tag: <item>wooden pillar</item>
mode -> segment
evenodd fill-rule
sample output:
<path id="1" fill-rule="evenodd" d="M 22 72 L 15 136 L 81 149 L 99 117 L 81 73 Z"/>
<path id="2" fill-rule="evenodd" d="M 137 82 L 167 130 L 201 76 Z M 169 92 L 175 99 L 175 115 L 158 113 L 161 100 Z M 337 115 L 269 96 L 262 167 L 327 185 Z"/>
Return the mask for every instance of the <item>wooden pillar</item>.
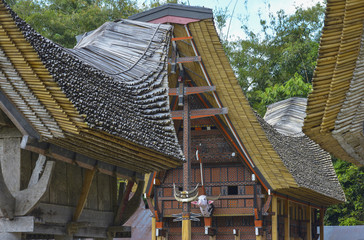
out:
<path id="1" fill-rule="evenodd" d="M 284 204 L 284 216 L 285 214 L 284 222 L 285 240 L 290 240 L 290 216 L 291 218 L 290 213 L 290 203 L 288 199 L 287 199 Z"/>
<path id="2" fill-rule="evenodd" d="M 0 233 L 0 239 L 3 240 L 21 240 L 21 233 Z"/>
<path id="3" fill-rule="evenodd" d="M 272 198 L 272 213 L 273 211 L 274 215 L 272 215 L 272 240 L 278 240 L 278 209 L 277 198 L 278 197 L 274 196 Z"/>
<path id="4" fill-rule="evenodd" d="M 182 240 L 191 240 L 191 220 L 187 219 L 183 220 L 182 221 Z"/>
<path id="5" fill-rule="evenodd" d="M 256 238 L 256 240 L 263 240 L 263 236 L 261 235 L 257 235 Z M 240 240 L 240 238 L 236 238 L 239 239 Z"/>
<path id="6" fill-rule="evenodd" d="M 156 240 L 156 218 L 154 217 L 152 217 L 152 227 L 151 238 L 152 240 Z"/>
<path id="7" fill-rule="evenodd" d="M 183 165 L 183 187 L 184 191 L 189 191 L 190 183 L 191 170 L 190 147 L 191 140 L 190 127 L 190 115 L 189 100 L 189 96 L 184 96 L 183 113 L 183 151 L 186 161 Z M 189 202 L 183 202 L 182 223 L 182 240 L 191 240 L 191 219 L 190 221 L 191 203 Z"/>
<path id="8" fill-rule="evenodd" d="M 235 234 L 234 236 L 234 240 L 240 240 L 240 230 L 236 230 L 238 231 L 236 236 Z"/>
<path id="9" fill-rule="evenodd" d="M 319 221 L 320 227 L 320 240 L 324 240 L 324 219 L 325 209 L 321 208 L 320 211 L 320 223 Z"/>
<path id="10" fill-rule="evenodd" d="M 307 229 L 307 240 L 312 240 L 312 219 L 311 206 L 308 205 L 306 211 Z"/>
<path id="11" fill-rule="evenodd" d="M 216 235 L 214 236 L 209 236 L 209 240 L 216 240 Z M 238 239 L 240 240 L 240 238 Z"/>

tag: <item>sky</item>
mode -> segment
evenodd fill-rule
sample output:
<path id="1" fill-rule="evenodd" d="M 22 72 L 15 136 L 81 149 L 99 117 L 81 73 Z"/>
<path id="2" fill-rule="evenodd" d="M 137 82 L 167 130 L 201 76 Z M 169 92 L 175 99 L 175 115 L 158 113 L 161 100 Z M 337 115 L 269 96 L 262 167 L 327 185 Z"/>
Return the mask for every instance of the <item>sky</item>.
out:
<path id="1" fill-rule="evenodd" d="M 225 9 L 227 6 L 228 14 L 233 17 L 227 19 L 227 26 L 223 30 L 223 34 L 226 36 L 229 32 L 229 40 L 235 40 L 239 38 L 245 38 L 244 32 L 241 28 L 242 23 L 240 19 L 247 19 L 247 24 L 249 28 L 255 32 L 260 32 L 259 15 L 260 12 L 263 19 L 268 19 L 268 12 L 275 13 L 279 10 L 283 9 L 285 13 L 289 15 L 295 12 L 296 7 L 300 7 L 307 8 L 313 6 L 317 3 L 325 4 L 323 0 L 180 0 L 192 6 L 203 6 L 215 10 L 220 8 Z M 148 2 L 148 0 L 138 0 L 138 2 Z M 231 19 L 230 28 L 228 27 Z"/>

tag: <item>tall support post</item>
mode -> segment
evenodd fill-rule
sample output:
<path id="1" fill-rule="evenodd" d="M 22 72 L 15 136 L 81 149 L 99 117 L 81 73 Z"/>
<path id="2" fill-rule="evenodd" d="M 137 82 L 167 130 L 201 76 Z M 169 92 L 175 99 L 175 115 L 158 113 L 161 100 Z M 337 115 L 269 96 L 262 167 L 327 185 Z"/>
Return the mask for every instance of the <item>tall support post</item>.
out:
<path id="1" fill-rule="evenodd" d="M 285 214 L 284 222 L 285 236 L 285 240 L 290 240 L 290 216 L 291 218 L 290 213 L 290 203 L 288 199 L 286 199 L 286 201 L 284 203 L 284 216 Z"/>
<path id="2" fill-rule="evenodd" d="M 306 217 L 307 223 L 306 227 L 307 231 L 307 240 L 312 240 L 312 218 L 311 207 L 309 204 L 306 209 Z"/>
<path id="3" fill-rule="evenodd" d="M 324 218 L 325 210 L 326 209 L 322 208 L 320 210 L 320 218 L 319 222 L 320 226 L 320 240 L 324 240 Z"/>
<path id="4" fill-rule="evenodd" d="M 190 133 L 190 115 L 189 100 L 189 96 L 185 94 L 183 101 L 183 150 L 186 161 L 183 166 L 183 187 L 184 191 L 188 191 L 190 187 L 191 168 L 190 149 L 191 138 Z M 191 240 L 191 219 L 190 221 L 191 203 L 189 202 L 183 202 L 182 220 L 182 240 Z"/>
<path id="5" fill-rule="evenodd" d="M 154 217 L 152 217 L 152 227 L 151 236 L 151 240 L 157 240 L 156 235 L 156 218 Z"/>
<path id="6" fill-rule="evenodd" d="M 277 196 L 274 196 L 273 194 L 272 201 L 272 211 L 273 215 L 272 216 L 272 240 L 278 240 L 278 209 Z"/>

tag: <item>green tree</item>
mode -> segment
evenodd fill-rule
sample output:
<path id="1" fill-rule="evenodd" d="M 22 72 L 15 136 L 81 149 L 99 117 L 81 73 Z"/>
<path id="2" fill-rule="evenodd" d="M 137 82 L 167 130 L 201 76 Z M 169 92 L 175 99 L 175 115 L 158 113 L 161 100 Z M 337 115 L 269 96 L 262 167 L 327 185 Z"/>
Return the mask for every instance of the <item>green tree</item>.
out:
<path id="1" fill-rule="evenodd" d="M 325 217 L 325 225 L 340 225 L 344 226 L 351 225 L 364 225 L 364 167 L 360 168 L 349 163 L 339 160 L 334 159 L 334 166 L 340 182 L 344 190 L 347 200 L 345 203 L 340 204 L 329 207 L 326 212 Z"/>
<path id="2" fill-rule="evenodd" d="M 261 33 L 255 33 L 251 31 L 245 26 L 242 27 L 245 31 L 247 38 L 242 40 L 226 43 L 225 48 L 238 78 L 239 83 L 246 94 L 253 108 L 259 111 L 260 114 L 264 113 L 262 104 L 268 99 L 274 99 L 277 101 L 294 96 L 307 96 L 298 91 L 287 94 L 278 94 L 277 92 L 287 92 L 290 90 L 281 88 L 292 86 L 287 82 L 301 80 L 305 83 L 310 83 L 312 78 L 318 51 L 320 31 L 323 25 L 324 7 L 318 4 L 308 9 L 297 8 L 295 13 L 289 16 L 285 14 L 283 10 L 278 11 L 276 16 L 270 14 L 269 20 L 265 20 L 261 19 Z M 277 95 L 268 97 L 269 93 Z M 300 85 L 307 89 L 305 85 L 300 83 Z M 310 91 L 302 90 L 306 94 Z"/>
<path id="3" fill-rule="evenodd" d="M 116 19 L 125 18 L 139 11 L 136 4 L 136 1 L 128 0 L 45 0 L 41 1 L 21 0 L 12 0 L 10 3 L 12 8 L 17 14 L 34 28 L 37 32 L 63 46 L 68 47 L 73 47 L 76 43 L 75 36 L 97 28 L 107 21 L 112 21 Z"/>

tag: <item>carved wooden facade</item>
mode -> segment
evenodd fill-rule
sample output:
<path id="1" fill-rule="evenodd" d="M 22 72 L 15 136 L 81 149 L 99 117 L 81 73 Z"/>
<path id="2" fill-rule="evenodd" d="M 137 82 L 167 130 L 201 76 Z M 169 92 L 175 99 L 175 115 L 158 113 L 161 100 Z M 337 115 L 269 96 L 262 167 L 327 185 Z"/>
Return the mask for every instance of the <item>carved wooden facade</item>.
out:
<path id="1" fill-rule="evenodd" d="M 170 88 L 179 88 L 182 82 L 189 87 L 209 87 L 211 92 L 196 92 L 189 101 L 180 101 L 183 97 L 184 92 L 179 92 L 178 98 L 171 94 L 171 110 L 182 112 L 174 121 L 179 140 L 184 150 L 186 161 L 183 167 L 152 174 L 147 185 L 146 197 L 152 214 L 152 239 L 275 239 L 323 239 L 323 234 L 317 234 L 317 225 L 323 233 L 323 215 L 326 207 L 346 200 L 335 173 L 329 155 L 302 133 L 296 136 L 287 136 L 277 132 L 274 128 L 253 112 L 239 85 L 223 49 L 215 28 L 211 9 L 172 4 L 167 4 L 130 17 L 135 20 L 157 23 L 170 23 L 173 27 L 169 82 Z M 175 201 L 173 194 L 173 183 L 177 185 L 180 191 L 188 193 L 197 183 L 201 183 L 198 161 L 195 160 L 194 152 L 198 146 L 203 164 L 206 196 L 222 195 L 214 202 L 215 208 L 211 219 L 201 217 L 199 222 L 194 222 L 199 209 L 193 207 L 189 213 L 187 204 Z M 194 110 L 194 109 L 218 109 L 227 108 L 226 112 L 215 115 L 203 114 L 203 110 Z M 188 114 L 192 120 L 190 126 L 185 124 Z M 187 170 L 190 163 L 192 170 Z M 185 184 L 187 178 L 189 185 Z"/>

